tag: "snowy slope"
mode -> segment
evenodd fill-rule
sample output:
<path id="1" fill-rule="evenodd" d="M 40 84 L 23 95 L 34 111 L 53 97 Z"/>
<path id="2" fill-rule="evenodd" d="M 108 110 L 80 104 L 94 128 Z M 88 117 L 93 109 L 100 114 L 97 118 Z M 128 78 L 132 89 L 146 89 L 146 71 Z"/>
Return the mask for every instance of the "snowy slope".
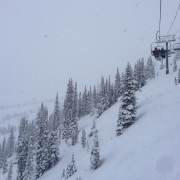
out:
<path id="1" fill-rule="evenodd" d="M 165 70 L 161 71 L 155 80 L 151 80 L 142 90 L 142 92 L 137 92 L 138 105 L 137 122 L 127 129 L 124 134 L 117 138 L 115 133 L 116 127 L 116 123 L 120 102 L 117 103 L 103 114 L 101 117 L 96 120 L 98 132 L 100 147 L 101 163 L 99 168 L 94 171 L 90 171 L 90 153 L 93 143 L 93 137 L 88 138 L 90 148 L 89 152 L 81 147 L 81 144 L 79 143 L 73 147 L 65 147 L 64 142 L 60 145 L 61 155 L 60 161 L 54 168 L 43 175 L 40 179 L 43 180 L 53 180 L 60 179 L 63 170 L 71 159 L 71 156 L 74 152 L 78 172 L 68 179 L 70 180 L 80 176 L 85 180 L 99 179 L 108 180 L 110 179 L 117 180 L 121 179 L 130 180 L 138 179 L 136 180 L 165 180 L 167 179 L 176 180 L 180 179 L 180 158 L 179 154 L 180 150 L 180 120 L 179 122 L 180 113 L 179 109 L 180 105 L 180 85 L 175 86 L 174 81 L 174 76 L 177 76 L 177 72 L 172 73 L 172 68 L 171 66 L 170 75 L 165 75 Z M 80 130 L 86 128 L 87 135 L 89 133 L 94 117 L 85 117 L 79 121 Z M 80 142 L 81 131 L 78 138 Z"/>
<path id="2" fill-rule="evenodd" d="M 96 119 L 100 148 L 100 153 L 101 163 L 98 169 L 91 171 L 90 168 L 90 154 L 93 144 L 93 137 L 88 138 L 89 144 L 89 152 L 87 149 L 83 149 L 80 142 L 81 138 L 81 130 L 85 127 L 87 136 L 91 129 L 92 124 L 95 117 L 91 117 L 87 116 L 78 121 L 80 133 L 79 134 L 79 143 L 72 147 L 66 147 L 63 139 L 60 145 L 60 161 L 55 167 L 47 172 L 39 179 L 42 180 L 60 180 L 61 178 L 63 168 L 66 168 L 67 164 L 71 161 L 71 157 L 74 152 L 77 169 L 77 172 L 68 180 L 74 180 L 80 176 L 84 180 L 100 179 L 105 180 L 117 180 L 121 179 L 128 180 L 179 180 L 180 178 L 180 128 L 180 83 L 175 87 L 174 78 L 178 72 L 172 72 L 172 66 L 170 66 L 170 74 L 165 76 L 165 69 L 160 71 L 158 75 L 155 79 L 148 81 L 148 84 L 142 88 L 142 92 L 136 92 L 138 105 L 137 116 L 137 121 L 120 136 L 116 138 L 116 123 L 120 104 L 120 100 L 114 105 L 100 116 L 100 118 Z M 7 174 L 5 174 L 2 180 L 6 178 Z M 180 62 L 178 62 L 178 69 L 180 66 Z M 14 169 L 14 176 L 15 174 L 15 167 Z"/>

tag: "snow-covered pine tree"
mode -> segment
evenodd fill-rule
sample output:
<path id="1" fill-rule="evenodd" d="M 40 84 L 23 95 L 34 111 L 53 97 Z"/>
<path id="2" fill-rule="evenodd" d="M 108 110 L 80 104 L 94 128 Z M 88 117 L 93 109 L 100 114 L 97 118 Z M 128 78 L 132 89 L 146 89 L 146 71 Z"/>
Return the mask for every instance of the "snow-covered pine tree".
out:
<path id="1" fill-rule="evenodd" d="M 23 173 L 23 180 L 34 180 L 35 178 L 35 166 L 34 151 L 34 145 L 33 138 L 34 137 L 30 136 L 28 144 L 28 155 L 26 165 L 25 171 Z M 43 167 L 43 164 L 42 165 Z"/>
<path id="2" fill-rule="evenodd" d="M 71 136 L 71 145 L 73 145 L 73 147 L 76 143 L 77 137 L 76 139 L 77 134 L 76 133 L 76 129 L 73 128 L 73 130 Z"/>
<path id="3" fill-rule="evenodd" d="M 0 168 L 2 168 L 4 160 L 6 156 L 6 151 L 5 151 L 6 149 L 5 145 L 6 147 L 6 141 L 5 136 L 3 142 L 2 147 L 1 160 L 1 167 Z"/>
<path id="4" fill-rule="evenodd" d="M 89 92 L 88 90 L 87 97 L 87 114 L 90 114 L 92 106 L 91 102 L 92 104 L 91 99 L 91 92 L 90 91 L 91 91 L 91 87 L 90 86 L 90 90 Z"/>
<path id="5" fill-rule="evenodd" d="M 12 180 L 13 178 L 13 171 L 12 173 L 13 166 L 11 161 L 10 167 L 8 171 L 8 175 L 7 180 Z"/>
<path id="6" fill-rule="evenodd" d="M 8 138 L 9 144 L 8 153 L 8 157 L 11 157 L 13 155 L 14 151 L 14 145 L 15 143 L 14 130 L 12 126 L 11 130 L 9 140 Z"/>
<path id="7" fill-rule="evenodd" d="M 75 163 L 74 153 L 73 153 L 71 162 L 72 166 L 72 174 L 74 174 L 77 170 Z"/>
<path id="8" fill-rule="evenodd" d="M 91 153 L 91 157 L 90 160 L 91 164 L 90 168 L 93 170 L 97 169 L 97 168 L 100 163 L 100 153 L 99 144 L 98 137 L 97 133 L 94 133 L 94 145 Z"/>
<path id="9" fill-rule="evenodd" d="M 64 113 L 63 126 L 63 138 L 65 138 L 65 139 L 66 145 L 68 140 L 70 137 L 71 139 L 72 130 L 73 132 L 72 125 L 73 116 L 74 96 L 74 88 L 72 79 L 69 79 L 68 85 L 67 86 L 66 97 L 64 103 L 64 110 L 63 115 Z"/>
<path id="10" fill-rule="evenodd" d="M 8 159 L 9 153 L 9 144 L 10 146 L 9 137 L 6 143 L 5 155 Z"/>
<path id="11" fill-rule="evenodd" d="M 146 72 L 147 70 L 147 78 L 150 79 L 154 78 L 155 74 L 153 66 L 154 66 L 152 60 L 151 56 L 148 58 Z"/>
<path id="12" fill-rule="evenodd" d="M 124 87 L 125 75 L 123 72 L 121 76 L 121 82 L 120 80 L 121 84 L 121 94 L 125 93 L 124 92 Z"/>
<path id="13" fill-rule="evenodd" d="M 123 120 L 124 116 L 122 115 L 121 106 L 119 109 L 119 113 L 117 122 L 117 126 L 116 135 L 119 136 L 123 133 L 123 127 L 122 122 L 124 122 L 124 118 Z"/>
<path id="14" fill-rule="evenodd" d="M 7 158 L 6 156 L 3 162 L 3 164 L 2 171 L 4 175 L 8 170 L 8 167 Z"/>
<path id="15" fill-rule="evenodd" d="M 91 86 L 90 88 L 90 95 L 91 93 L 90 98 L 91 103 L 90 101 L 90 103 L 91 107 L 90 105 L 91 109 L 90 112 L 90 116 L 94 115 L 94 114 L 96 110 L 95 109 L 95 105 L 94 92 L 91 92 Z M 95 96 L 96 98 L 96 95 Z"/>
<path id="16" fill-rule="evenodd" d="M 49 169 L 55 166 L 55 164 L 59 161 L 59 157 L 60 153 L 59 150 L 58 131 L 58 122 L 56 116 L 55 118 L 56 114 L 54 114 L 53 123 L 52 132 L 50 133 L 50 137 L 48 141 L 48 169 Z M 55 103 L 55 109 L 57 108 L 57 103 Z M 55 112 L 55 110 L 53 111 Z"/>
<path id="17" fill-rule="evenodd" d="M 122 116 L 122 120 L 119 124 L 123 126 L 122 131 L 127 128 L 132 124 L 134 123 L 136 115 L 136 98 L 134 92 L 134 88 L 132 82 L 132 72 L 130 66 L 129 62 L 126 68 L 126 71 L 124 85 L 124 92 L 121 100 L 122 104 L 121 103 Z"/>
<path id="18" fill-rule="evenodd" d="M 138 90 L 139 88 L 139 84 L 140 84 L 138 76 L 139 71 L 138 70 L 138 61 L 137 64 L 134 65 L 134 73 L 133 77 L 134 75 L 134 80 L 138 82 L 135 84 L 135 90 Z"/>
<path id="19" fill-rule="evenodd" d="M 71 176 L 70 167 L 71 166 L 70 162 L 67 166 L 66 171 L 66 177 L 67 179 Z"/>
<path id="20" fill-rule="evenodd" d="M 86 146 L 86 132 L 84 128 L 82 131 L 81 143 L 83 148 L 87 147 Z"/>
<path id="21" fill-rule="evenodd" d="M 62 135 L 62 139 L 65 139 L 66 145 L 67 143 L 67 142 L 70 136 L 69 128 L 70 124 L 69 113 L 70 115 L 69 111 L 71 110 L 68 110 L 67 105 L 67 97 L 64 101 L 64 110 L 63 115 L 64 113 L 63 123 L 63 127 L 62 132 L 63 130 Z"/>
<path id="22" fill-rule="evenodd" d="M 53 116 L 53 114 L 50 114 L 48 120 L 48 132 L 51 132 L 52 130 Z"/>
<path id="23" fill-rule="evenodd" d="M 71 144 L 74 145 L 77 143 L 78 131 L 78 126 L 77 122 L 78 118 L 77 114 L 78 106 L 77 108 L 78 104 L 78 100 L 77 97 L 78 99 L 77 87 L 77 83 L 75 83 L 74 93 L 73 104 L 72 109 L 72 113 L 70 125 L 71 132 L 70 136 L 71 134 L 71 140 L 72 138 Z"/>
<path id="24" fill-rule="evenodd" d="M 145 72 L 144 59 L 145 58 L 142 58 L 140 64 L 140 75 L 141 73 L 140 78 L 141 76 L 140 83 L 140 87 L 143 87 L 146 83 Z"/>
<path id="25" fill-rule="evenodd" d="M 97 96 L 96 87 L 94 86 L 93 92 L 93 96 L 94 108 L 97 108 L 97 102 L 98 104 L 97 100 L 98 102 Z"/>
<path id="26" fill-rule="evenodd" d="M 152 78 L 155 78 L 155 71 L 154 64 L 152 64 Z"/>
<path id="27" fill-rule="evenodd" d="M 75 84 L 73 98 L 73 102 L 72 113 L 72 117 L 74 121 L 77 121 L 78 117 L 77 114 L 78 114 L 77 110 L 78 112 L 78 98 L 77 85 L 77 81 Z"/>
<path id="28" fill-rule="evenodd" d="M 81 92 L 79 93 L 78 104 L 78 115 L 77 115 L 79 119 L 82 117 L 82 103 L 81 96 Z"/>
<path id="29" fill-rule="evenodd" d="M 106 108 L 105 93 L 105 87 L 103 75 L 101 79 L 100 91 L 98 95 L 98 99 L 97 110 L 98 117 L 100 117 L 100 116 L 104 111 Z"/>
<path id="30" fill-rule="evenodd" d="M 58 129 L 60 125 L 60 109 L 58 97 L 58 91 L 57 93 L 55 103 L 53 115 L 53 116 L 54 119 L 57 123 Z"/>
<path id="31" fill-rule="evenodd" d="M 114 89 L 116 97 L 116 102 L 117 100 L 117 98 L 120 97 L 121 93 L 121 81 L 118 67 L 117 70 L 117 72 L 115 78 Z"/>
<path id="32" fill-rule="evenodd" d="M 43 102 L 39 111 L 37 114 L 36 124 L 37 142 L 36 160 L 36 178 L 38 178 L 42 176 L 49 168 L 48 151 L 48 111 L 46 107 L 44 107 Z M 56 123 L 56 127 L 58 124 L 59 123 Z M 54 121 L 54 118 L 53 119 Z"/>
<path id="33" fill-rule="evenodd" d="M 23 180 L 23 173 L 25 169 L 28 155 L 28 143 L 29 139 L 28 126 L 28 120 L 27 120 L 23 117 L 21 120 L 20 124 L 18 140 L 17 145 L 17 153 L 16 151 L 17 159 L 17 176 L 18 180 Z"/>
<path id="34" fill-rule="evenodd" d="M 178 78 L 178 83 L 180 83 L 180 69 L 179 67 Z"/>
<path id="35" fill-rule="evenodd" d="M 104 86 L 105 101 L 105 107 L 104 111 L 108 109 L 110 107 L 110 103 L 109 90 L 108 92 L 109 88 L 108 81 L 106 78 L 105 88 Z"/>
<path id="36" fill-rule="evenodd" d="M 82 98 L 82 113 L 83 117 L 85 115 L 87 115 L 88 99 L 88 98 L 86 86 L 85 86 Z"/>
<path id="37" fill-rule="evenodd" d="M 63 169 L 62 176 L 61 175 L 61 180 L 66 180 L 66 174 L 65 169 Z"/>
<path id="38" fill-rule="evenodd" d="M 173 72 L 177 71 L 177 66 L 176 59 L 173 60 L 173 66 L 174 64 L 173 68 Z"/>
<path id="39" fill-rule="evenodd" d="M 60 143 L 62 138 L 63 130 L 63 110 L 61 106 L 60 109 L 60 120 L 59 133 L 59 145 Z"/>
<path id="40" fill-rule="evenodd" d="M 112 90 L 114 90 L 112 86 L 111 87 L 111 82 L 110 77 L 109 75 L 108 86 L 108 95 L 109 103 L 109 107 L 107 108 L 111 107 L 114 103 L 114 91 Z"/>

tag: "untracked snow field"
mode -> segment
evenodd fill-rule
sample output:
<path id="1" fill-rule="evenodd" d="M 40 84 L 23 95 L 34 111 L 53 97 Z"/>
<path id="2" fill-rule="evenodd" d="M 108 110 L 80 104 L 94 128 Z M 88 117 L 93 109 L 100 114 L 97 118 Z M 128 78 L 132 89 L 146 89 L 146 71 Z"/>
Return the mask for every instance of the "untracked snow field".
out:
<path id="1" fill-rule="evenodd" d="M 76 180 L 77 177 L 81 177 L 84 180 L 161 180 L 180 180 L 180 84 L 175 85 L 174 81 L 174 77 L 177 77 L 178 71 L 174 72 L 172 70 L 173 66 L 170 66 L 170 74 L 165 76 L 165 69 L 161 70 L 158 70 L 158 76 L 154 79 L 148 81 L 146 86 L 142 88 L 142 91 L 136 93 L 137 97 L 137 118 L 135 123 L 124 132 L 124 134 L 118 137 L 116 135 L 116 128 L 118 115 L 120 104 L 120 100 L 108 110 L 103 113 L 100 117 L 96 119 L 96 129 L 98 130 L 98 134 L 100 150 L 100 156 L 101 162 L 97 170 L 91 171 L 90 168 L 90 155 L 94 140 L 93 135 L 92 137 L 88 137 L 95 116 L 86 116 L 78 121 L 79 131 L 79 142 L 74 146 L 67 147 L 62 139 L 59 149 L 60 147 L 60 161 L 54 168 L 48 171 L 39 179 L 42 180 L 61 180 L 62 171 L 71 160 L 71 157 L 74 152 L 76 162 L 77 172 L 68 179 L 71 180 Z M 89 142 L 89 150 L 86 148 L 83 149 L 81 143 L 81 136 L 83 128 L 85 128 L 88 142 Z M 13 179 L 16 179 L 16 165 L 13 166 Z M 7 173 L 3 175 L 2 180 L 6 180 Z M 35 119 L 36 115 L 34 113 L 30 120 Z M 15 154 L 8 162 L 12 159 L 15 163 Z M 0 126 L 7 126 L 9 122 L 5 124 L 0 124 Z M 50 105 L 50 109 L 54 108 L 52 103 Z M 3 141 L 3 136 L 1 135 L 0 140 Z M 180 65 L 180 62 L 177 62 L 179 69 Z M 159 67 L 159 62 L 155 64 Z M 14 123 L 20 123 L 15 120 Z"/>

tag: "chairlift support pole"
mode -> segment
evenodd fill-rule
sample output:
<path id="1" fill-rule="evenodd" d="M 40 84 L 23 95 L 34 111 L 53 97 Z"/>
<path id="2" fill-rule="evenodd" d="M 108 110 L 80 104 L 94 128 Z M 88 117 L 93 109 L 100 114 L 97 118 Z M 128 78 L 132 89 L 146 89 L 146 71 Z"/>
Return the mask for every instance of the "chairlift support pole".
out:
<path id="1" fill-rule="evenodd" d="M 168 56 L 168 39 L 166 39 L 166 75 L 169 74 L 169 69 Z"/>

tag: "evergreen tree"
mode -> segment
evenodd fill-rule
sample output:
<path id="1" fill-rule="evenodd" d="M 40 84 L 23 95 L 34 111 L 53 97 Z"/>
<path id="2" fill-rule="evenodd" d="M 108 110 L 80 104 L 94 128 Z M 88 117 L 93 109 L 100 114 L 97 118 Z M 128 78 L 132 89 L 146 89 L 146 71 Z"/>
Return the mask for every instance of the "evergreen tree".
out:
<path id="1" fill-rule="evenodd" d="M 59 146 L 58 135 L 58 122 L 56 116 L 55 118 L 56 114 L 54 113 L 52 132 L 51 131 L 50 137 L 48 143 L 48 162 L 49 168 L 47 169 L 49 169 L 55 166 L 55 165 L 59 160 L 59 148 L 58 144 Z M 54 112 L 57 111 L 58 98 L 57 97 L 55 105 L 55 109 Z"/>
<path id="2" fill-rule="evenodd" d="M 13 166 L 11 161 L 10 167 L 8 171 L 8 175 L 7 180 L 12 180 L 13 178 L 13 174 L 12 170 Z"/>
<path id="3" fill-rule="evenodd" d="M 114 89 L 116 97 L 116 100 L 119 96 L 120 98 L 121 92 L 121 81 L 118 67 L 117 69 L 117 72 L 115 78 Z"/>
<path id="4" fill-rule="evenodd" d="M 8 159 L 9 155 L 9 144 L 10 146 L 9 137 L 6 143 L 6 144 L 5 148 L 6 146 L 5 151 L 5 155 Z"/>
<path id="5" fill-rule="evenodd" d="M 28 144 L 28 155 L 26 165 L 25 171 L 23 173 L 23 180 L 33 180 L 35 179 L 34 174 L 35 176 L 35 166 L 34 151 L 34 145 L 33 138 L 34 137 L 30 136 Z"/>
<path id="6" fill-rule="evenodd" d="M 67 179 L 71 176 L 70 167 L 71 169 L 71 164 L 70 162 L 67 166 L 66 173 L 66 177 Z"/>
<path id="7" fill-rule="evenodd" d="M 93 92 L 93 96 L 94 108 L 97 108 L 98 99 L 97 98 L 96 87 L 94 86 Z"/>
<path id="8" fill-rule="evenodd" d="M 155 76 L 155 72 L 154 67 L 151 56 L 148 58 L 146 70 L 147 72 L 146 71 L 147 75 L 147 78 L 150 79 L 154 78 Z"/>
<path id="9" fill-rule="evenodd" d="M 72 164 L 72 174 L 74 174 L 77 170 L 75 163 L 75 160 L 74 155 L 73 153 L 71 162 Z"/>
<path id="10" fill-rule="evenodd" d="M 105 100 L 105 106 L 104 111 L 108 109 L 110 107 L 110 103 L 109 90 L 108 80 L 106 78 L 106 81 L 104 89 L 104 93 L 105 97 L 104 96 Z"/>
<path id="11" fill-rule="evenodd" d="M 118 131 L 117 135 L 118 134 L 122 134 L 122 132 L 132 124 L 134 123 L 136 115 L 136 100 L 134 92 L 134 88 L 132 82 L 132 71 L 131 73 L 129 62 L 126 68 L 126 72 L 124 84 L 124 92 L 121 100 L 122 102 L 121 107 L 122 113 L 120 110 L 118 121 L 118 129 L 121 128 L 121 132 Z"/>
<path id="12" fill-rule="evenodd" d="M 134 79 L 137 83 L 135 85 L 135 90 L 138 90 L 140 85 L 139 71 L 139 65 L 138 67 L 139 63 L 137 62 L 134 66 L 134 76 L 133 74 Z"/>
<path id="13" fill-rule="evenodd" d="M 77 97 L 78 99 L 77 87 L 77 83 L 75 83 L 74 94 L 73 102 L 72 111 L 70 126 L 71 131 L 70 135 L 72 140 L 71 143 L 73 145 L 75 145 L 77 143 L 78 135 L 78 127 L 77 120 L 78 118 L 77 113 L 78 107 L 77 109 L 78 104 L 77 104 L 78 102 Z"/>
<path id="14" fill-rule="evenodd" d="M 8 170 L 8 167 L 7 158 L 6 156 L 3 163 L 3 165 L 2 170 L 4 175 Z"/>
<path id="15" fill-rule="evenodd" d="M 101 84 L 100 91 L 98 97 L 97 112 L 99 118 L 100 116 L 106 109 L 106 105 L 105 92 L 105 87 L 103 75 L 101 79 Z"/>
<path id="16" fill-rule="evenodd" d="M 112 106 L 114 103 L 114 90 L 112 85 L 111 84 L 110 76 L 109 75 L 108 88 L 108 95 L 109 103 L 109 107 L 108 108 Z"/>
<path id="17" fill-rule="evenodd" d="M 13 155 L 14 151 L 14 145 L 15 143 L 14 130 L 12 126 L 11 130 L 9 140 L 8 138 L 9 144 L 8 153 L 8 157 L 11 157 Z"/>
<path id="18" fill-rule="evenodd" d="M 3 142 L 2 147 L 1 160 L 1 167 L 0 168 L 2 168 L 6 155 L 6 150 L 5 152 L 6 149 L 5 144 L 6 146 L 6 141 L 5 136 Z"/>
<path id="19" fill-rule="evenodd" d="M 85 85 L 84 92 L 82 98 L 82 112 L 83 116 L 88 114 L 88 108 L 87 110 L 88 106 L 88 98 L 86 86 Z"/>
<path id="20" fill-rule="evenodd" d="M 119 136 L 123 133 L 123 127 L 122 122 L 126 121 L 125 120 L 124 118 L 123 120 L 124 116 L 122 115 L 121 106 L 119 109 L 119 113 L 117 122 L 117 126 L 116 135 Z"/>
<path id="21" fill-rule="evenodd" d="M 63 169 L 62 176 L 61 175 L 61 180 L 66 180 L 66 174 L 65 169 Z"/>
<path id="22" fill-rule="evenodd" d="M 91 164 L 90 168 L 93 170 L 97 169 L 97 168 L 100 163 L 100 154 L 99 143 L 97 133 L 94 133 L 94 145 L 91 153 L 91 157 L 90 160 Z"/>
<path id="23" fill-rule="evenodd" d="M 146 83 L 145 72 L 144 59 L 145 58 L 142 58 L 140 64 L 140 78 L 141 76 L 140 81 L 140 87 L 143 87 Z M 155 73 L 155 71 L 153 72 Z M 155 74 L 153 75 L 155 76 Z"/>
<path id="24" fill-rule="evenodd" d="M 78 118 L 80 119 L 82 116 L 82 103 L 81 96 L 81 92 L 79 93 L 78 106 Z"/>
<path id="25" fill-rule="evenodd" d="M 60 126 L 60 109 L 58 97 L 58 93 L 57 92 L 55 103 L 54 112 L 53 114 L 54 122 L 55 120 L 58 127 Z"/>
<path id="26" fill-rule="evenodd" d="M 29 138 L 28 127 L 28 121 L 23 117 L 20 123 L 19 133 L 17 147 L 17 174 L 18 180 L 23 180 L 23 173 L 25 169 L 28 155 L 28 142 Z"/>
<path id="27" fill-rule="evenodd" d="M 76 138 L 77 140 L 76 135 L 76 129 L 73 129 L 71 136 L 71 145 L 73 145 L 73 147 L 76 143 Z"/>
<path id="28" fill-rule="evenodd" d="M 36 122 L 37 142 L 36 160 L 36 178 L 38 178 L 44 174 L 48 169 L 49 164 L 48 159 L 48 111 L 46 107 L 44 107 L 43 102 L 37 116 Z M 56 120 L 56 125 L 57 129 L 58 122 Z M 54 118 L 53 119 L 54 121 Z"/>
<path id="29" fill-rule="evenodd" d="M 82 131 L 81 143 L 83 148 L 87 147 L 86 146 L 86 132 L 84 128 Z"/>

